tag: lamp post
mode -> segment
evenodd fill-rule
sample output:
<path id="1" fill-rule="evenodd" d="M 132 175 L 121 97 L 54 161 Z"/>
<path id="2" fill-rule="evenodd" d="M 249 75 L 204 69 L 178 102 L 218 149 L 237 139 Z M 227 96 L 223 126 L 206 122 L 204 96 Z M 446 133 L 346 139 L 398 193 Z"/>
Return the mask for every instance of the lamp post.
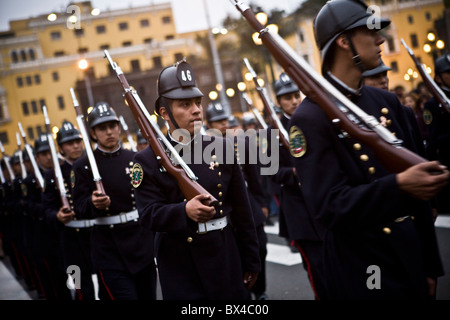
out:
<path id="1" fill-rule="evenodd" d="M 87 70 L 89 66 L 88 61 L 84 58 L 78 62 L 78 68 L 84 72 L 84 79 L 88 97 L 89 107 L 93 107 L 94 106 L 94 102 L 92 90 L 89 77 Z"/>
<path id="2" fill-rule="evenodd" d="M 406 81 L 410 81 L 411 83 L 411 90 L 414 90 L 414 82 L 418 77 L 419 76 L 417 71 L 415 71 L 411 68 L 410 67 L 404 75 L 404 80 Z"/>
<path id="3" fill-rule="evenodd" d="M 424 44 L 423 49 L 426 53 L 431 54 L 433 58 L 433 61 L 437 59 L 438 57 L 438 52 L 443 50 L 445 48 L 445 44 L 444 41 L 437 39 L 436 35 L 432 32 L 430 30 L 427 35 L 427 42 Z"/>

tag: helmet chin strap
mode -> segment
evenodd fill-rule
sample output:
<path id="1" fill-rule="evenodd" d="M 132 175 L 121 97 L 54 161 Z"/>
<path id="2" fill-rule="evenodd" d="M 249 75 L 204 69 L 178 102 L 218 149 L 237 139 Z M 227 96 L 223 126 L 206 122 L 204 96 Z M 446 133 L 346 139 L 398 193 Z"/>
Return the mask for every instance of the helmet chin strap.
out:
<path id="1" fill-rule="evenodd" d="M 361 72 L 362 74 L 365 70 L 366 72 L 366 69 L 363 63 L 360 58 L 360 57 L 355 48 L 353 42 L 351 38 L 351 35 L 347 33 L 346 36 L 347 39 L 351 50 L 352 50 L 353 56 L 353 58 L 352 58 L 355 64 Z"/>
<path id="2" fill-rule="evenodd" d="M 169 105 L 168 101 L 163 97 L 161 97 L 161 102 L 160 100 L 161 106 L 165 107 L 167 113 L 171 121 L 175 128 L 175 129 L 179 129 L 179 126 L 175 120 L 172 113 L 170 108 Z"/>

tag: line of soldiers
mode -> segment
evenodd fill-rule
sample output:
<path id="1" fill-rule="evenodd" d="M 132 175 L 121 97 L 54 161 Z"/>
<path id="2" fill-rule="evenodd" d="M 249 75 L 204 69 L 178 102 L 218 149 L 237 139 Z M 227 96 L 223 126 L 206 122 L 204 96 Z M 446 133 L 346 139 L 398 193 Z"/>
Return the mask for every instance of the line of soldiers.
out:
<path id="1" fill-rule="evenodd" d="M 332 124 L 315 102 L 308 97 L 302 101 L 299 87 L 283 72 L 274 85 L 281 123 L 289 133 L 290 149 L 279 142 L 272 146 L 270 133 L 266 142 L 257 143 L 263 154 L 278 155 L 279 171 L 267 177 L 261 174 L 262 163 L 249 163 L 251 138 L 227 134 L 229 129 L 240 127 L 238 122 L 217 103 L 203 110 L 202 101 L 203 94 L 196 85 L 194 70 L 185 60 L 161 70 L 157 84 L 158 96 L 154 109 L 168 124 L 167 141 L 186 159 L 203 159 L 188 163 L 197 180 L 207 193 L 188 197 L 184 194 L 176 177 L 162 165 L 152 148 L 138 137 L 138 152 L 125 149 L 120 142 L 120 121 L 113 108 L 104 102 L 99 102 L 88 116 L 90 139 L 95 142 L 94 161 L 82 152 L 82 137 L 70 122 L 63 123 L 57 135 L 61 167 L 70 199 L 70 207 L 62 204 L 49 155 L 50 145 L 45 134 L 35 141 L 35 155 L 46 181 L 44 193 L 39 189 L 30 166 L 25 180 L 20 172 L 20 158 L 10 157 L 15 177 L 11 177 L 2 161 L 2 168 L 6 181 L 2 185 L 2 228 L 5 250 L 12 259 L 16 274 L 24 277 L 31 289 L 34 285 L 45 299 L 95 299 L 92 274 L 98 277 L 99 298 L 103 300 L 155 300 L 157 275 L 164 300 L 232 300 L 267 299 L 265 263 L 267 252 L 267 237 L 264 226 L 271 213 L 279 211 L 280 235 L 295 244 L 303 260 L 316 299 L 426 299 L 435 297 L 437 278 L 443 274 L 431 213 L 431 201 L 449 198 L 445 186 L 449 180 L 448 166 L 448 115 L 432 100 L 427 104 L 432 116 L 426 122 L 430 127 L 430 144 L 437 147 L 431 161 L 419 164 L 397 174 L 390 173 L 376 158 L 371 150 Z M 379 47 L 385 40 L 366 23 L 373 17 L 363 2 L 355 0 L 332 0 L 322 8 L 314 22 L 317 43 L 323 53 L 323 76 L 362 109 L 380 119 L 414 152 L 426 156 L 420 133 L 412 115 L 393 95 L 384 90 L 362 85 L 362 72 L 378 67 L 380 60 Z M 446 93 L 450 80 L 450 55 L 437 60 L 437 79 Z M 77 266 L 71 275 L 76 293 L 72 296 L 66 286 L 68 268 Z M 243 116 L 242 129 L 258 128 L 255 117 Z M 368 272 L 377 267 L 382 274 L 371 283 Z M 380 28 L 386 27 L 391 21 L 380 18 Z M 95 167 L 102 181 L 94 180 Z M 204 132 L 204 116 L 207 128 L 217 130 Z M 214 197 L 215 205 L 207 205 Z"/>

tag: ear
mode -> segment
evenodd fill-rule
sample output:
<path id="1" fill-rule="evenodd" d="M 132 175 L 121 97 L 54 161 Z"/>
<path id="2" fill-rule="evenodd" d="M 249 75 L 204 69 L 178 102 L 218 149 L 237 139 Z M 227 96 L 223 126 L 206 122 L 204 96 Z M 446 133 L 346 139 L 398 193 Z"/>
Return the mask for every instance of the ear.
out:
<path id="1" fill-rule="evenodd" d="M 95 140 L 93 141 L 97 141 L 97 137 L 95 133 L 94 129 L 90 129 L 90 133 L 91 137 Z"/>
<path id="2" fill-rule="evenodd" d="M 166 107 L 160 107 L 159 112 L 161 116 L 165 121 L 169 121 L 170 119 L 170 118 L 166 109 Z"/>
<path id="3" fill-rule="evenodd" d="M 346 49 L 350 49 L 350 47 L 348 39 L 346 35 L 344 34 L 340 34 L 335 41 L 336 45 L 341 48 Z"/>

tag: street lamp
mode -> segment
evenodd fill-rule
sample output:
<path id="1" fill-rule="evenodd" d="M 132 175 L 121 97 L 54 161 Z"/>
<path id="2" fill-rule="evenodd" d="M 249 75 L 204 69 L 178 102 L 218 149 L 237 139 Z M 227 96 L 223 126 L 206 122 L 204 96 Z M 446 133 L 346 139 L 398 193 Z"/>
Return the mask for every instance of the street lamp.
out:
<path id="1" fill-rule="evenodd" d="M 415 71 L 411 68 L 410 67 L 404 75 L 404 80 L 406 81 L 410 81 L 411 83 L 412 91 L 414 88 L 414 82 L 418 77 L 419 75 L 417 71 Z"/>
<path id="2" fill-rule="evenodd" d="M 84 79 L 88 97 L 89 106 L 94 106 L 94 102 L 92 90 L 89 77 L 89 73 L 87 72 L 89 65 L 88 61 L 84 58 L 78 61 L 78 68 L 84 72 Z"/>
<path id="3" fill-rule="evenodd" d="M 436 35 L 432 32 L 430 30 L 427 35 L 427 43 L 424 44 L 423 49 L 426 53 L 430 54 L 431 53 L 434 61 L 435 60 L 436 60 L 438 56 L 437 51 L 441 51 L 445 48 L 445 44 L 444 41 L 437 39 Z"/>

